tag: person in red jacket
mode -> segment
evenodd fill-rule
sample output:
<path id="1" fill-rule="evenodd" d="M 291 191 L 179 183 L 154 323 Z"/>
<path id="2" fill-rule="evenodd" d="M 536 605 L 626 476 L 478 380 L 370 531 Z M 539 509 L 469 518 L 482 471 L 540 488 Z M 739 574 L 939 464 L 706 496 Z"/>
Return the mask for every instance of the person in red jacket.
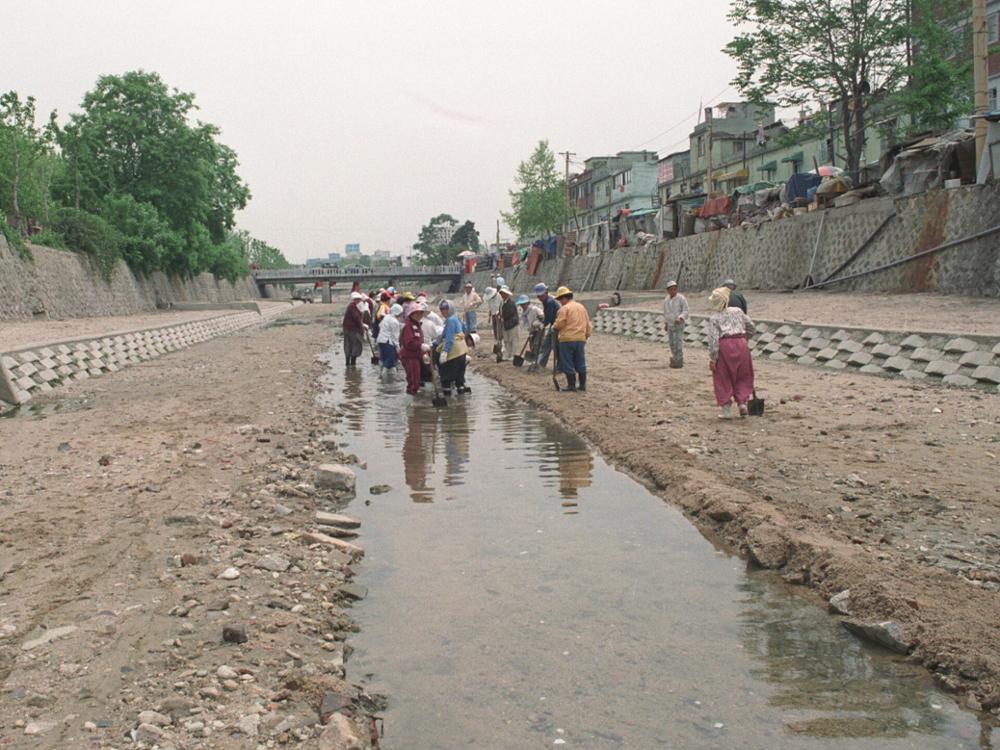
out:
<path id="1" fill-rule="evenodd" d="M 357 357 L 361 354 L 366 326 L 364 322 L 363 315 L 359 307 L 362 297 L 360 293 L 352 292 L 350 301 L 346 309 L 342 324 L 343 332 L 343 344 L 347 367 L 356 365 Z"/>
<path id="2" fill-rule="evenodd" d="M 429 345 L 424 343 L 422 321 L 424 310 L 418 303 L 408 302 L 404 308 L 404 322 L 400 336 L 400 348 L 399 355 L 405 371 L 407 383 L 406 393 L 410 395 L 417 395 L 421 386 L 421 364 L 424 353 L 429 349 Z"/>

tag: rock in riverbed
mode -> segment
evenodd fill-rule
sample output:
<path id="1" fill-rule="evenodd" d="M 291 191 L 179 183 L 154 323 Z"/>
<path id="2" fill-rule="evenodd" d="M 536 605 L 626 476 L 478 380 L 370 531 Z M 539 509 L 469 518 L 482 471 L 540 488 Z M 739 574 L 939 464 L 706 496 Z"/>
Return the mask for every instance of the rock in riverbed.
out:
<path id="1" fill-rule="evenodd" d="M 341 713 L 335 713 L 331 717 L 329 722 L 319 739 L 318 750 L 364 750 L 365 746 L 361 738 L 361 733 L 353 722 Z"/>
<path id="2" fill-rule="evenodd" d="M 875 623 L 868 623 L 856 620 L 844 620 L 842 624 L 848 631 L 857 636 L 902 654 L 908 653 L 911 644 L 905 639 L 901 625 L 894 621 L 887 621 Z"/>
<path id="3" fill-rule="evenodd" d="M 836 594 L 830 598 L 828 603 L 830 612 L 834 614 L 845 615 L 850 615 L 850 601 L 851 591 L 847 589 Z"/>
<path id="4" fill-rule="evenodd" d="M 323 464 L 318 467 L 315 474 L 315 484 L 317 488 L 341 492 L 354 492 L 356 487 L 356 475 L 350 468 L 337 464 Z"/>
<path id="5" fill-rule="evenodd" d="M 359 528 L 361 524 L 360 520 L 341 514 L 320 511 L 315 514 L 315 522 L 320 525 L 329 526 L 334 526 L 346 529 L 354 529 Z"/>

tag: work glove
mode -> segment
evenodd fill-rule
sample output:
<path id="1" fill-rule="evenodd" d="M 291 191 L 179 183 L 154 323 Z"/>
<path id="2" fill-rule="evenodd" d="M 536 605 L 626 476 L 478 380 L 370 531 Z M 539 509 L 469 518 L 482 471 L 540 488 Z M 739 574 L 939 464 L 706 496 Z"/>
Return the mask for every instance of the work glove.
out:
<path id="1" fill-rule="evenodd" d="M 425 343 L 421 345 L 421 347 L 423 352 L 430 352 L 431 350 L 431 345 L 427 343 Z"/>
<path id="2" fill-rule="evenodd" d="M 442 351 L 439 358 L 439 362 L 442 366 L 443 365 L 447 362 L 448 354 L 448 353 Z"/>

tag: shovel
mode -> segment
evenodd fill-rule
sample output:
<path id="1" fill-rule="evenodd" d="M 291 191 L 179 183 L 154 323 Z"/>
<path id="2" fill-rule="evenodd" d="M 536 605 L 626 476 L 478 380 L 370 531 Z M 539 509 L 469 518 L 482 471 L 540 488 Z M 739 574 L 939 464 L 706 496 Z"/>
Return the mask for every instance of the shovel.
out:
<path id="1" fill-rule="evenodd" d="M 373 345 L 367 329 L 365 329 L 365 337 L 371 352 L 371 364 L 379 364 L 380 360 L 378 355 Z"/>
<path id="2" fill-rule="evenodd" d="M 529 333 L 529 336 L 526 340 L 519 354 L 513 356 L 512 360 L 513 366 L 518 368 L 522 367 L 525 361 L 524 356 L 525 352 L 527 349 L 531 339 Z"/>
<path id="3" fill-rule="evenodd" d="M 765 400 L 758 398 L 754 388 L 752 395 L 752 398 L 747 403 L 747 411 L 750 416 L 757 416 L 759 417 L 764 415 L 765 407 Z"/>
<path id="4" fill-rule="evenodd" d="M 434 396 L 432 399 L 432 403 L 434 407 L 441 408 L 446 407 L 448 403 L 446 398 L 440 392 L 437 370 L 432 355 L 430 365 L 432 380 L 432 384 L 434 391 Z"/>
<path id="5" fill-rule="evenodd" d="M 559 361 L 558 338 L 558 333 L 553 329 L 551 334 L 552 340 L 553 370 L 552 380 L 556 391 L 559 392 L 561 389 L 557 377 L 560 368 Z"/>

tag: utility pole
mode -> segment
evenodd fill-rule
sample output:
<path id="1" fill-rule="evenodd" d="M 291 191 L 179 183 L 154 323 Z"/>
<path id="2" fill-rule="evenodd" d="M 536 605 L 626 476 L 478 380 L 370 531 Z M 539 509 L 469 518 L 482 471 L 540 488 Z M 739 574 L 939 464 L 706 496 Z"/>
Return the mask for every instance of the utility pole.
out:
<path id="1" fill-rule="evenodd" d="M 496 221 L 496 242 L 497 252 L 500 253 L 500 221 L 498 218 Z"/>
<path id="2" fill-rule="evenodd" d="M 565 159 L 565 198 L 566 202 L 565 207 L 565 212 L 564 220 L 568 221 L 570 202 L 569 169 L 571 156 L 576 156 L 575 152 L 565 151 L 567 152 L 559 152 Z"/>
<path id="3" fill-rule="evenodd" d="M 713 134 L 713 114 L 711 106 L 704 109 L 707 127 L 706 142 L 707 140 L 706 149 L 707 160 L 706 175 L 706 187 L 705 192 L 707 197 L 711 198 L 713 187 L 713 166 L 712 162 Z"/>
<path id="4" fill-rule="evenodd" d="M 988 94 L 987 90 L 988 68 L 987 50 L 988 46 L 986 6 L 986 0 L 973 0 L 972 17 L 973 45 L 973 57 L 976 125 L 975 124 L 976 142 L 976 172 L 978 172 L 985 148 L 988 125 L 984 116 L 988 113 Z"/>

